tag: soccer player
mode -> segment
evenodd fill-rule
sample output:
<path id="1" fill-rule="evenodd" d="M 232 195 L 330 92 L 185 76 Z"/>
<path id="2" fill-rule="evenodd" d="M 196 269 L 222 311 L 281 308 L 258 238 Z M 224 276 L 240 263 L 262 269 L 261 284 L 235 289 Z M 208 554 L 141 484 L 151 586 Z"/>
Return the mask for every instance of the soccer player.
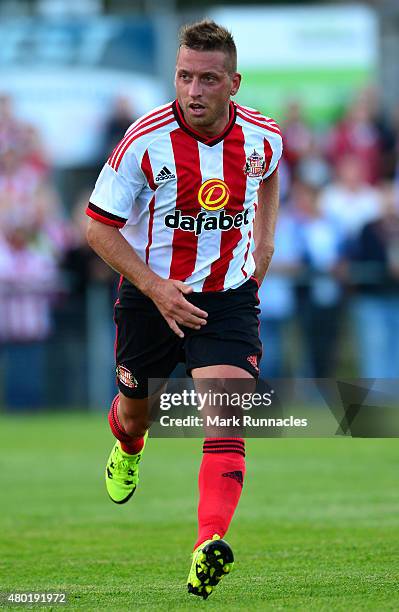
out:
<path id="1" fill-rule="evenodd" d="M 117 327 L 116 370 L 119 392 L 111 404 L 109 423 L 116 440 L 106 467 L 106 486 L 111 499 L 118 504 L 128 502 L 138 485 L 138 470 L 150 426 L 149 411 L 154 397 L 148 388 L 148 378 L 166 380 L 183 355 L 187 371 L 199 386 L 204 379 L 213 381 L 217 391 L 218 381 L 232 379 L 256 380 L 261 350 L 258 329 L 258 307 L 257 290 L 265 275 L 273 252 L 273 241 L 278 203 L 278 165 L 282 150 L 282 140 L 277 124 L 254 109 L 241 106 L 231 100 L 240 87 L 235 42 L 228 31 L 210 20 L 182 27 L 175 74 L 176 100 L 156 109 L 137 120 L 111 154 L 98 179 L 87 209 L 89 217 L 88 243 L 107 263 L 122 275 L 114 315 Z M 230 546 L 223 540 L 239 501 L 245 473 L 245 442 L 240 436 L 205 438 L 199 477 L 198 533 L 188 579 L 188 591 L 206 599 L 223 576 L 231 570 L 234 558 Z"/>

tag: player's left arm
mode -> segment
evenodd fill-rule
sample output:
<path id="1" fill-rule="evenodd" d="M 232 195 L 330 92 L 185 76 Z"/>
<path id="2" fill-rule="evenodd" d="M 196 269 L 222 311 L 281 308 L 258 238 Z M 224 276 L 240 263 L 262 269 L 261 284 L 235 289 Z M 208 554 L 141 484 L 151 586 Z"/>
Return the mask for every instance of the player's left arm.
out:
<path id="1" fill-rule="evenodd" d="M 263 281 L 271 261 L 274 251 L 274 239 L 279 203 L 279 184 L 278 169 L 276 169 L 273 174 L 260 184 L 258 192 L 258 205 L 254 222 L 254 240 L 255 246 L 253 254 L 256 266 L 254 275 L 260 286 Z"/>

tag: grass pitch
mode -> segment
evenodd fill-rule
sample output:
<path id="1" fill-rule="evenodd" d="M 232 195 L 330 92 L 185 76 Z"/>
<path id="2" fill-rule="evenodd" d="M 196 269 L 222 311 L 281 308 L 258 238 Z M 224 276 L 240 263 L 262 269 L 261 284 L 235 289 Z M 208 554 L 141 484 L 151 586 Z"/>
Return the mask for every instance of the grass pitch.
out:
<path id="1" fill-rule="evenodd" d="M 69 600 L 66 607 L 90 610 L 303 610 L 310 611 L 399 610 L 399 499 L 398 440 L 306 439 L 259 439 L 247 441 L 247 477 L 240 505 L 227 536 L 236 556 L 235 571 L 222 582 L 207 602 L 187 594 L 185 585 L 196 529 L 197 473 L 201 455 L 201 440 L 170 440 L 150 439 L 142 462 L 140 487 L 126 506 L 116 506 L 107 498 L 102 472 L 113 441 L 104 416 L 80 415 L 0 417 L 0 471 L 1 477 L 0 552 L 0 591 L 67 591 Z"/>

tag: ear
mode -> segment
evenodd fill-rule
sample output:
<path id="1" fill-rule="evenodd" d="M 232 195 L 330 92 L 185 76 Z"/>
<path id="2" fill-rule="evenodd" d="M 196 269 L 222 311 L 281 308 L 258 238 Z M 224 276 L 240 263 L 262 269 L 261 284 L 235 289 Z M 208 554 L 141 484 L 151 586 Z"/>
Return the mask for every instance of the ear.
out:
<path id="1" fill-rule="evenodd" d="M 230 94 L 232 96 L 236 95 L 237 91 L 238 92 L 241 82 L 241 74 L 237 73 L 233 73 L 235 74 L 232 77 L 232 84 Z"/>

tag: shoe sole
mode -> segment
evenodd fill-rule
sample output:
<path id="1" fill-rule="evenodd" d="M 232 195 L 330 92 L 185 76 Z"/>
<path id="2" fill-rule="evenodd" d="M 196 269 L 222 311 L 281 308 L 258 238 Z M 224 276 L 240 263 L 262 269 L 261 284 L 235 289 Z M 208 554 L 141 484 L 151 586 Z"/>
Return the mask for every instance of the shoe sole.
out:
<path id="1" fill-rule="evenodd" d="M 231 572 L 234 564 L 234 555 L 229 545 L 223 540 L 216 540 L 207 544 L 202 550 L 196 562 L 196 574 L 198 579 L 201 583 L 201 587 L 195 587 L 189 583 L 187 586 L 189 593 L 200 596 L 204 599 L 207 599 L 222 578 Z"/>
<path id="2" fill-rule="evenodd" d="M 108 490 L 107 488 L 107 492 L 109 497 L 112 502 L 119 505 L 126 504 L 124 503 L 128 502 L 135 492 L 135 491 L 137 487 L 136 485 L 133 490 L 123 499 L 118 501 L 114 499 L 113 499 Z"/>

